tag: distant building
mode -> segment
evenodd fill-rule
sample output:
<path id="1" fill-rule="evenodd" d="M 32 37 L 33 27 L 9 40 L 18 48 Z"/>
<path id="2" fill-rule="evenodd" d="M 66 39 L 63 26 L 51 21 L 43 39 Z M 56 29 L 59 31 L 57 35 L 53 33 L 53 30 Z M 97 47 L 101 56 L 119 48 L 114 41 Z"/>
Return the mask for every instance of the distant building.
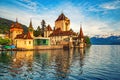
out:
<path id="1" fill-rule="evenodd" d="M 33 49 L 33 36 L 34 38 L 33 34 L 33 29 L 31 20 L 30 23 L 27 34 L 24 34 L 23 28 L 22 27 L 20 23 L 18 23 L 17 19 L 16 22 L 12 24 L 11 28 L 10 29 L 10 39 L 11 39 L 13 44 L 18 48 L 27 49 Z"/>

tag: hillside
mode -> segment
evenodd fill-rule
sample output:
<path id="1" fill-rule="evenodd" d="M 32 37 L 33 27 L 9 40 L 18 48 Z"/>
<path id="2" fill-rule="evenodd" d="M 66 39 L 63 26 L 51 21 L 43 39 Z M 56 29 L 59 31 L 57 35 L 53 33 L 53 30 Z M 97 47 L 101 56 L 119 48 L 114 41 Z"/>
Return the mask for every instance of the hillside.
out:
<path id="1" fill-rule="evenodd" d="M 8 33 L 10 28 L 11 24 L 15 22 L 7 19 L 5 19 L 0 17 L 0 35 L 2 33 L 3 34 Z M 25 34 L 27 31 L 27 27 L 26 26 L 22 24 L 23 30 L 24 28 Z"/>

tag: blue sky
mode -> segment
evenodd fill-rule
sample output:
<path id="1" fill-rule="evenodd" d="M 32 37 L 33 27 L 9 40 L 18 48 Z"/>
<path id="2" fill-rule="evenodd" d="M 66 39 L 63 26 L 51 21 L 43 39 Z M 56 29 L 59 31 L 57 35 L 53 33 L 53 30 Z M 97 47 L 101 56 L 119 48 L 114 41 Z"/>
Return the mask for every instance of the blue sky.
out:
<path id="1" fill-rule="evenodd" d="M 74 30 L 74 31 L 79 32 L 80 27 L 80 23 L 82 23 L 83 30 L 86 35 L 91 34 L 95 35 L 100 34 L 115 33 L 119 33 L 120 31 L 120 0 L 1 0 L 0 3 L 0 17 L 6 18 L 11 20 L 15 21 L 17 16 L 19 22 L 26 25 L 27 26 L 29 26 L 30 19 L 32 18 L 33 25 L 35 29 L 39 26 L 42 19 L 43 19 L 46 21 L 46 25 L 50 24 L 52 28 L 53 27 L 54 27 L 55 21 L 62 12 L 70 19 L 71 23 L 70 27 Z"/>

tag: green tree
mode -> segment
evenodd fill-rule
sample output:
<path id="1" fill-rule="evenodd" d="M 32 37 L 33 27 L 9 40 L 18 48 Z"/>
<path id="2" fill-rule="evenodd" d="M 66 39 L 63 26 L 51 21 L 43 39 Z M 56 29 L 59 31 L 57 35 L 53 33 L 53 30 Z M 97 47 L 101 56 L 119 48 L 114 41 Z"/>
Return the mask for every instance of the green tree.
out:
<path id="1" fill-rule="evenodd" d="M 91 44 L 90 38 L 87 36 L 85 36 L 85 40 L 86 44 Z"/>
<path id="2" fill-rule="evenodd" d="M 41 23 L 42 29 L 41 30 L 42 36 L 44 36 L 44 32 L 46 25 L 45 19 L 44 21 L 43 19 Z"/>
<path id="3" fill-rule="evenodd" d="M 0 45 L 9 45 L 11 41 L 12 40 L 5 38 L 7 39 L 4 39 L 0 37 Z"/>
<path id="4" fill-rule="evenodd" d="M 42 35 L 40 26 L 39 25 L 35 31 L 34 29 L 34 36 L 36 37 Z"/>

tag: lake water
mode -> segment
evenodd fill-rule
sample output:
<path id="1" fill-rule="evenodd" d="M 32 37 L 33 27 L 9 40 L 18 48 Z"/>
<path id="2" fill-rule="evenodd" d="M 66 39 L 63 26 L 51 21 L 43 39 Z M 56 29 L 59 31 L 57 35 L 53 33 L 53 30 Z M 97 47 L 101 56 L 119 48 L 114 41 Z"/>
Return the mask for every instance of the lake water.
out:
<path id="1" fill-rule="evenodd" d="M 84 49 L 77 49 L 79 48 L 68 50 L 50 50 L 32 51 L 20 51 L 10 52 L 12 51 L 6 52 L 0 52 L 0 80 L 120 80 L 120 45 L 92 45 L 91 47 Z"/>

